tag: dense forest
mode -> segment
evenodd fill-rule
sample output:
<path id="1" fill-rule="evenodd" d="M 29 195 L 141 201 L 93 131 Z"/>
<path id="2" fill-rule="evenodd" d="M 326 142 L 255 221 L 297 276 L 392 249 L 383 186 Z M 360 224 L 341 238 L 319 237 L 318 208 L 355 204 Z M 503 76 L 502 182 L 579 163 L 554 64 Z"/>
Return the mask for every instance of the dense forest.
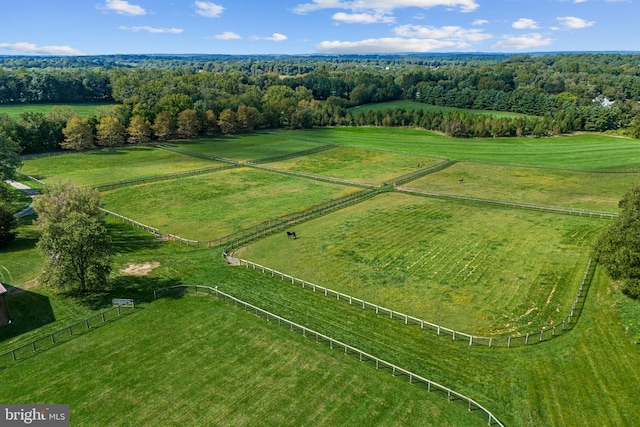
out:
<path id="1" fill-rule="evenodd" d="M 618 133 L 640 138 L 640 54 L 596 54 L 494 55 L 354 56 L 223 56 L 219 55 L 169 56 L 118 55 L 89 57 L 0 57 L 0 104 L 45 103 L 117 103 L 116 107 L 103 109 L 94 116 L 81 118 L 68 108 L 56 108 L 49 113 L 24 113 L 16 120 L 0 113 L 0 135 L 20 144 L 24 154 L 61 149 L 81 149 L 99 145 L 113 145 L 226 133 L 266 128 L 308 128 L 316 126 L 412 126 L 441 132 L 458 137 L 550 136 L 581 131 Z M 393 100 L 410 100 L 440 106 L 521 113 L 519 117 L 509 118 L 454 112 L 449 114 L 398 109 L 376 112 L 351 107 Z"/>

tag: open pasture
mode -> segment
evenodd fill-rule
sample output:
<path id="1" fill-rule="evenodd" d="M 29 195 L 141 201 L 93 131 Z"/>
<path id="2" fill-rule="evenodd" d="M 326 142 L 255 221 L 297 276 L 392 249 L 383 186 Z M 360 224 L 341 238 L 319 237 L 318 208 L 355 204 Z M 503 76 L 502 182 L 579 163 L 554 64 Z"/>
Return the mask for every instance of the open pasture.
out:
<path id="1" fill-rule="evenodd" d="M 153 227 L 159 228 L 162 233 L 178 235 L 183 238 L 195 240 L 209 240 L 225 236 L 273 218 L 298 211 L 358 191 L 358 188 L 348 187 L 248 168 L 239 168 L 202 175 L 117 189 L 102 193 L 103 206 L 107 209 Z"/>
<path id="2" fill-rule="evenodd" d="M 626 170 L 637 173 L 640 169 L 640 140 L 595 134 L 582 134 L 548 138 L 490 138 L 486 139 L 452 138 L 432 132 L 415 129 L 362 127 L 358 128 L 345 128 L 316 129 L 296 132 L 296 134 L 319 140 L 329 140 L 341 145 L 350 145 L 367 148 L 379 148 L 406 152 L 429 156 L 439 156 L 457 160 L 473 160 L 497 163 L 511 163 L 523 165 L 540 165 L 580 170 Z"/>
<path id="3" fill-rule="evenodd" d="M 257 132 L 247 134 L 231 135 L 215 138 L 179 141 L 169 143 L 183 150 L 214 156 L 228 158 L 240 161 L 249 161 L 289 154 L 318 147 L 328 143 L 322 141 L 305 139 L 302 135 L 294 132 L 290 134 L 278 132 L 268 133 Z"/>
<path id="4" fill-rule="evenodd" d="M 639 183 L 639 174 L 630 172 L 625 173 L 576 171 L 557 169 L 526 167 L 469 162 L 462 162 L 403 185 L 408 188 L 446 194 L 453 194 L 481 198 L 534 204 L 611 212 L 618 212 L 618 202 L 634 183 Z"/>
<path id="5" fill-rule="evenodd" d="M 83 103 L 81 104 L 22 104 L 0 105 L 0 114 L 6 114 L 11 118 L 16 119 L 23 113 L 41 113 L 45 114 L 52 110 L 55 107 L 69 107 L 75 111 L 79 116 L 84 117 L 94 114 L 97 114 L 99 109 L 108 109 L 117 104 L 109 104 Z"/>
<path id="6" fill-rule="evenodd" d="M 339 148 L 279 162 L 269 163 L 269 165 L 277 168 L 298 171 L 312 174 L 329 176 L 374 185 L 378 185 L 393 178 L 443 161 L 442 159 L 431 157 L 385 151 L 365 149 L 354 147 L 341 147 Z"/>
<path id="7" fill-rule="evenodd" d="M 311 282 L 408 314 L 464 332 L 489 336 L 535 331 L 558 322 L 566 316 L 587 264 L 591 245 L 606 221 L 393 194 L 385 194 L 294 228 L 300 238 L 288 241 L 283 233 L 251 244 L 240 251 L 239 256 Z"/>
<path id="8" fill-rule="evenodd" d="M 414 101 L 389 101 L 391 102 L 386 102 L 371 104 L 367 104 L 351 108 L 351 112 L 355 115 L 361 113 L 367 113 L 368 111 L 379 112 L 383 112 L 390 109 L 403 109 L 407 111 L 421 110 L 425 112 L 439 112 L 445 115 L 452 112 L 460 112 L 469 114 L 484 115 L 501 118 L 500 117 L 514 118 L 515 117 L 524 116 L 523 114 L 508 112 L 470 109 L 449 107 L 426 104 Z"/>
<path id="9" fill-rule="evenodd" d="M 82 153 L 72 153 L 46 157 L 36 157 L 24 161 L 20 172 L 33 176 L 49 184 L 64 182 L 71 182 L 77 185 L 96 185 L 149 176 L 168 174 L 217 166 L 223 163 L 180 154 L 167 150 L 149 147 L 128 147 L 130 148 L 96 150 Z"/>
<path id="10" fill-rule="evenodd" d="M 187 297 L 182 299 L 161 300 L 111 324 L 0 371 L 3 401 L 7 403 L 60 401 L 70 403 L 72 425 L 225 425 L 248 426 L 262 425 L 283 426 L 317 425 L 322 426 L 351 425 L 420 425 L 424 419 L 438 419 L 441 425 L 470 426 L 487 425 L 484 417 L 469 413 L 464 405 L 451 404 L 438 393 L 430 393 L 423 387 L 411 385 L 403 378 L 393 378 L 388 370 L 378 370 L 315 341 L 263 320 L 212 297 Z"/>

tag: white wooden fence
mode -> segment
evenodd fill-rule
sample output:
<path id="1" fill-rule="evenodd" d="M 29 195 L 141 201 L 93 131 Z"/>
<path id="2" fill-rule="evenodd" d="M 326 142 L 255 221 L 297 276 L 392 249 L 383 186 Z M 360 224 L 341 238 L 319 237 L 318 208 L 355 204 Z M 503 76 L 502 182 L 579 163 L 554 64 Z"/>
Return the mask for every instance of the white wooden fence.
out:
<path id="1" fill-rule="evenodd" d="M 509 348 L 521 345 L 528 345 L 542 342 L 559 336 L 576 323 L 581 312 L 579 305 L 583 303 L 586 291 L 589 285 L 588 279 L 592 268 L 592 259 L 589 260 L 570 311 L 562 321 L 551 327 L 538 331 L 516 336 L 498 337 L 488 337 L 462 332 L 436 324 L 375 304 L 366 301 L 295 277 L 245 259 L 229 257 L 227 254 L 223 254 L 230 264 L 245 266 L 246 268 L 255 270 L 295 285 L 299 285 L 304 289 L 308 289 L 315 293 L 320 293 L 339 301 L 346 302 L 350 305 L 357 305 L 364 309 L 373 310 L 377 314 L 386 316 L 393 320 L 399 320 L 406 325 L 419 326 L 422 330 L 434 331 L 438 335 L 450 336 L 455 341 L 462 341 L 472 345 L 482 345 L 490 347 L 505 347 Z"/>
<path id="2" fill-rule="evenodd" d="M 269 322 L 276 322 L 280 325 L 289 327 L 292 332 L 299 332 L 304 337 L 315 337 L 316 342 L 328 342 L 331 349 L 337 348 L 343 350 L 345 354 L 357 355 L 361 362 L 367 361 L 375 363 L 376 369 L 389 369 L 393 376 L 405 376 L 411 384 L 425 385 L 429 392 L 440 392 L 445 393 L 449 402 L 457 400 L 465 402 L 469 411 L 480 410 L 488 416 L 488 425 L 505 426 L 489 410 L 472 399 L 445 386 L 388 362 L 354 347 L 284 318 L 243 301 L 221 291 L 216 287 L 193 285 L 176 285 L 171 287 L 154 290 L 154 299 L 177 294 L 183 295 L 190 293 L 214 295 L 226 302 L 231 303 L 253 313 L 257 316 L 265 318 Z"/>

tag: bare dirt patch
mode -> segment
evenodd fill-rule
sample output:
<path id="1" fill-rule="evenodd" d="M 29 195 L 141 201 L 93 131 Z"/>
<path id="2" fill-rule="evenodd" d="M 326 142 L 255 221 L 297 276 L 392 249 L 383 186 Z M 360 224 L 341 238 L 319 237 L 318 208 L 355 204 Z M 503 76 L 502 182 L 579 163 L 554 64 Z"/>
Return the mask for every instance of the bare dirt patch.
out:
<path id="1" fill-rule="evenodd" d="M 160 262 L 149 262 L 151 263 L 135 264 L 131 264 L 127 267 L 119 270 L 122 275 L 137 276 L 144 276 L 160 265 Z"/>

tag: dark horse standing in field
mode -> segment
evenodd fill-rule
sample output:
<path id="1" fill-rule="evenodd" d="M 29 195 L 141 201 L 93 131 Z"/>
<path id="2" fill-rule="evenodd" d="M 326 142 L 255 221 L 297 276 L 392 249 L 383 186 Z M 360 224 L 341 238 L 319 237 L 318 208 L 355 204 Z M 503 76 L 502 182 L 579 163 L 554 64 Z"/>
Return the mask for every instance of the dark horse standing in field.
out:
<path id="1" fill-rule="evenodd" d="M 297 239 L 296 233 L 295 232 L 291 232 L 287 231 L 287 235 L 289 239 L 290 238 Z"/>

